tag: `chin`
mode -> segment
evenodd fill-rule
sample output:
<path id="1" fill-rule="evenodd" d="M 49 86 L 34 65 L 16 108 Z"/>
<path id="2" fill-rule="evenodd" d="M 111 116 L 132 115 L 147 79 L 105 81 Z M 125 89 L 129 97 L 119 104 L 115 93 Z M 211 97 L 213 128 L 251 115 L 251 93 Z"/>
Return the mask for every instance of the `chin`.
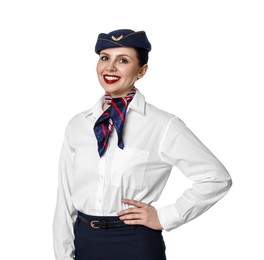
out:
<path id="1" fill-rule="evenodd" d="M 118 87 L 111 85 L 103 85 L 104 90 L 110 93 L 111 92 L 118 92 Z"/>

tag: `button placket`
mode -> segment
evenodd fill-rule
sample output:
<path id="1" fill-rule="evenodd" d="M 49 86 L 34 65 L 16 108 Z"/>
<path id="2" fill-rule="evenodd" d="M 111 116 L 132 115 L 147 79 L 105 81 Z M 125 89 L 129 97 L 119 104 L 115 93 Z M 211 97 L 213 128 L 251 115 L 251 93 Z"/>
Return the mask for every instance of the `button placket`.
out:
<path id="1" fill-rule="evenodd" d="M 101 158 L 99 164 L 99 183 L 98 185 L 96 205 L 97 209 L 101 211 L 102 209 L 102 197 L 104 186 L 104 179 L 105 163 L 105 156 Z"/>
<path id="2" fill-rule="evenodd" d="M 105 175 L 108 161 L 110 146 L 110 141 L 108 144 L 108 147 L 103 157 L 101 159 L 100 157 L 99 168 L 99 182 L 97 196 L 97 209 L 101 211 L 103 211 L 103 199 L 105 184 Z"/>

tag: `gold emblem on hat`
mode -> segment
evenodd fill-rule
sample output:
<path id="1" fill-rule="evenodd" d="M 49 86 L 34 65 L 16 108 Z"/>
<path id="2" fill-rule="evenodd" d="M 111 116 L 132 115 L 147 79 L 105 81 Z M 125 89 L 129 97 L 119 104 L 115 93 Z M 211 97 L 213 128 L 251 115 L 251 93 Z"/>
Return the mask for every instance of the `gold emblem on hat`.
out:
<path id="1" fill-rule="evenodd" d="M 117 38 L 114 36 L 110 37 L 115 41 L 120 41 L 123 37 L 123 35 L 122 35 Z"/>

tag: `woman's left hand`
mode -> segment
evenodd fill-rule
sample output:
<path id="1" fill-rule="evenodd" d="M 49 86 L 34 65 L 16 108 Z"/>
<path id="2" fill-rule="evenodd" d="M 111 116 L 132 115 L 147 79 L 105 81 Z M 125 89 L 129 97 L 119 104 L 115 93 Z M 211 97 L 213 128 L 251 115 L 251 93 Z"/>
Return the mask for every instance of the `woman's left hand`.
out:
<path id="1" fill-rule="evenodd" d="M 130 208 L 119 212 L 118 213 L 119 218 L 127 224 L 130 225 L 143 225 L 152 229 L 157 230 L 162 230 L 162 227 L 158 218 L 157 211 L 154 207 L 136 200 L 128 199 L 123 199 L 122 202 L 129 205 L 134 206 L 134 208 Z"/>

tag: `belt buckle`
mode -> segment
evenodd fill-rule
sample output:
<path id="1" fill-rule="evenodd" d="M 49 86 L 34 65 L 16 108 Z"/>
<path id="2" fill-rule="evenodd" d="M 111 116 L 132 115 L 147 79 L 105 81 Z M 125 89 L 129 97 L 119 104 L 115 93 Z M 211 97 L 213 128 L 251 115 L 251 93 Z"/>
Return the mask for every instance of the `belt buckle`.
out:
<path id="1" fill-rule="evenodd" d="M 95 225 L 97 224 L 95 223 L 99 223 L 101 221 L 93 220 L 95 221 L 91 221 L 90 224 L 92 228 L 96 229 L 100 229 L 100 227 Z"/>

